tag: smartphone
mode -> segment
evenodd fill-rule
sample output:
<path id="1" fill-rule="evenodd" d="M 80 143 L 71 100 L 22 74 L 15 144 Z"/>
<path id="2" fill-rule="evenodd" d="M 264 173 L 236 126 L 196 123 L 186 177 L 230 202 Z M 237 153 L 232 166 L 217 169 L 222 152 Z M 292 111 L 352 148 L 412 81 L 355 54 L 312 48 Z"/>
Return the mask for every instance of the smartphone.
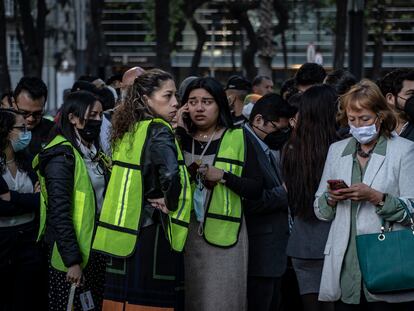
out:
<path id="1" fill-rule="evenodd" d="M 339 179 L 335 180 L 329 180 L 327 181 L 329 185 L 331 190 L 337 190 L 345 188 L 348 188 L 348 186 L 343 180 Z"/>

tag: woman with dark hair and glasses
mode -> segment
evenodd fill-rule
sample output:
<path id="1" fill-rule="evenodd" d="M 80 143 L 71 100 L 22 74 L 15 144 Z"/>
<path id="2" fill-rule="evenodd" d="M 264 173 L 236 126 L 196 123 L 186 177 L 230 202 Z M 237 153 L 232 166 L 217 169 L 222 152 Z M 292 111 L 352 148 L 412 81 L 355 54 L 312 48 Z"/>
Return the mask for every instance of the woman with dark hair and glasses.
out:
<path id="1" fill-rule="evenodd" d="M 42 273 L 42 254 L 40 248 L 36 243 L 37 229 L 37 219 L 39 215 L 39 188 L 35 174 L 31 173 L 30 164 L 26 160 L 25 149 L 30 142 L 31 134 L 27 129 L 24 117 L 16 111 L 8 109 L 0 109 L 0 237 L 0 273 L 2 277 L 0 288 L 1 295 L 0 304 L 0 310 L 20 310 L 45 309 L 43 303 L 46 299 L 46 290 L 41 294 Z"/>
<path id="2" fill-rule="evenodd" d="M 84 310 L 81 305 L 90 307 L 92 300 L 96 310 L 101 310 L 105 272 L 105 256 L 91 251 L 93 234 L 95 229 L 96 217 L 101 210 L 106 183 L 106 178 L 107 167 L 100 157 L 98 140 L 102 121 L 102 104 L 92 93 L 80 91 L 69 94 L 62 107 L 61 117 L 53 130 L 50 141 L 44 149 L 33 161 L 33 165 L 38 174 L 41 185 L 41 217 L 39 234 L 44 236 L 44 240 L 49 246 L 49 310 L 66 310 L 68 303 L 73 303 L 74 310 Z M 69 302 L 72 291 L 76 291 L 73 300 Z"/>
<path id="3" fill-rule="evenodd" d="M 308 89 L 298 98 L 299 108 L 295 122 L 291 122 L 294 128 L 292 135 L 283 151 L 283 172 L 287 189 L 290 209 L 294 221 L 287 248 L 287 255 L 291 257 L 298 283 L 303 305 L 305 311 L 314 311 L 332 310 L 332 304 L 323 303 L 318 301 L 318 296 L 324 256 L 323 252 L 331 223 L 318 220 L 314 214 L 313 207 L 314 195 L 319 184 L 329 147 L 333 143 L 338 140 L 336 132 L 336 105 L 337 95 L 333 88 L 327 85 L 316 85 Z"/>
<path id="4" fill-rule="evenodd" d="M 256 199 L 261 196 L 263 179 L 253 147 L 249 140 L 245 140 L 243 129 L 234 129 L 226 95 L 220 83 L 212 78 L 198 78 L 190 83 L 183 97 L 184 105 L 179 113 L 177 130 L 183 149 L 185 161 L 194 184 L 193 199 L 194 212 L 191 216 L 188 239 L 184 256 L 185 264 L 186 310 L 246 310 L 248 242 L 246 227 L 243 214 L 242 199 Z"/>

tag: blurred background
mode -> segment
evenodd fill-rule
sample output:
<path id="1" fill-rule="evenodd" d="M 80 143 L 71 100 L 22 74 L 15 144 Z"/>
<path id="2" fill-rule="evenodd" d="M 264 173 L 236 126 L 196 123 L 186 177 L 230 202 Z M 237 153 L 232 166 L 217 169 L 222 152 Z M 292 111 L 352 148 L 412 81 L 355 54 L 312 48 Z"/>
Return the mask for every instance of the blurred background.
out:
<path id="1" fill-rule="evenodd" d="M 104 80 L 133 66 L 139 66 L 145 69 L 156 67 L 172 72 L 178 82 L 190 75 L 211 75 L 224 82 L 231 74 L 241 74 L 251 79 L 258 74 L 271 76 L 275 81 L 276 88 L 304 62 L 315 62 L 321 64 L 328 70 L 346 68 L 358 78 L 367 77 L 374 79 L 395 68 L 414 67 L 414 8 L 412 0 L 305 0 L 242 0 L 234 1 L 212 0 L 134 0 L 130 1 L 110 0 L 0 0 L 0 90 L 4 92 L 13 88 L 23 75 L 42 77 L 49 89 L 48 110 L 55 111 L 63 102 L 63 90 L 70 88 L 77 77 L 87 74 L 100 77 Z"/>

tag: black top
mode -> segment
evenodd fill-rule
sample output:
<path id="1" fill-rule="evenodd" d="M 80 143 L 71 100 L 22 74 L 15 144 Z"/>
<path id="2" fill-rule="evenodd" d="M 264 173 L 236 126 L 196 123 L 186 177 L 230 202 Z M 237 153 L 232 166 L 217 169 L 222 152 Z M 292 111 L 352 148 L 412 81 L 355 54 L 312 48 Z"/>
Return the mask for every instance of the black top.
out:
<path id="1" fill-rule="evenodd" d="M 414 141 L 414 126 L 412 122 L 410 120 L 409 122 L 404 130 L 399 136 L 407 139 L 411 141 Z"/>
<path id="2" fill-rule="evenodd" d="M 36 127 L 31 130 L 32 136 L 32 138 L 28 148 L 30 154 L 33 159 L 42 149 L 47 143 L 49 141 L 49 137 L 51 130 L 54 125 L 54 123 L 48 119 L 42 118 L 40 122 Z"/>
<path id="3" fill-rule="evenodd" d="M 246 199 L 254 200 L 259 198 L 261 194 L 263 182 L 263 175 L 261 171 L 257 169 L 259 165 L 255 151 L 249 139 L 246 139 L 246 144 L 245 148 L 246 152 L 246 157 L 245 164 L 243 168 L 242 176 L 240 177 L 230 173 L 225 173 L 224 178 L 226 182 L 226 186 L 237 194 Z M 183 128 L 178 128 L 176 133 L 181 143 L 183 151 L 191 153 L 192 151 L 192 138 Z M 207 155 L 217 154 L 219 145 L 221 139 L 217 139 L 212 141 L 205 153 Z M 200 142 L 196 140 L 195 147 L 195 154 L 202 154 L 202 146 L 206 142 Z"/>
<path id="4" fill-rule="evenodd" d="M 14 191 L 10 191 L 10 195 L 11 197 L 10 201 L 7 201 L 0 199 L 0 217 L 9 217 L 16 216 L 32 212 L 38 214 L 40 205 L 40 193 L 21 193 Z M 9 189 L 7 184 L 0 174 L 0 194 L 8 193 Z M 35 181 L 31 178 L 33 185 Z"/>

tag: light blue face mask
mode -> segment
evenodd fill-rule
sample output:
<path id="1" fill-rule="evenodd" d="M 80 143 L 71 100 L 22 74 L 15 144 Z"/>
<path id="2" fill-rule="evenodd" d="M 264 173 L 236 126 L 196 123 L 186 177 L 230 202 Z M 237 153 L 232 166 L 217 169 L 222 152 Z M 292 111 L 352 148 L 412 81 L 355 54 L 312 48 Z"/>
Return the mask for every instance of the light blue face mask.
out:
<path id="1" fill-rule="evenodd" d="M 24 149 L 29 145 L 30 141 L 31 141 L 32 135 L 30 131 L 25 131 L 27 132 L 20 132 L 18 137 L 17 140 L 11 140 L 12 147 L 14 151 L 15 153 Z"/>
<path id="2" fill-rule="evenodd" d="M 196 216 L 197 221 L 202 222 L 204 222 L 204 213 L 205 215 L 204 206 L 204 187 L 201 182 L 202 181 L 198 181 L 193 195 L 193 205 Z"/>

